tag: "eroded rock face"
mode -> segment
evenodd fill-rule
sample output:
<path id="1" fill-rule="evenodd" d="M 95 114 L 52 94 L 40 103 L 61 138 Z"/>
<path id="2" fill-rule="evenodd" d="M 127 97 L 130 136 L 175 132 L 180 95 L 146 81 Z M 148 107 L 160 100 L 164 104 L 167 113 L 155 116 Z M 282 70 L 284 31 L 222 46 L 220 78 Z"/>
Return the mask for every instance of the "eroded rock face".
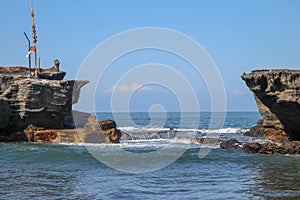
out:
<path id="1" fill-rule="evenodd" d="M 300 140 L 300 70 L 256 70 L 249 74 L 243 74 L 242 78 L 253 93 L 260 112 L 263 118 L 263 126 L 265 129 L 267 139 L 278 140 L 284 140 L 284 138 L 292 140 Z"/>
<path id="2" fill-rule="evenodd" d="M 90 115 L 86 123 L 83 128 L 69 129 L 46 129 L 35 126 L 31 124 L 24 130 L 24 132 L 27 138 L 28 142 L 41 142 L 62 143 L 119 143 L 121 135 L 121 131 L 116 128 L 116 126 L 112 126 L 112 124 L 117 124 L 112 120 L 97 121 L 95 115 Z M 100 126 L 104 124 L 111 124 L 104 129 L 106 130 L 102 130 Z"/>
<path id="3" fill-rule="evenodd" d="M 81 87 L 88 83 L 88 81 L 62 80 L 66 72 L 54 72 L 52 73 L 46 70 L 42 70 L 39 78 L 30 77 L 27 68 L 21 67 L 0 67 L 0 118 L 1 122 L 0 129 L 0 136 L 1 141 L 9 141 L 14 140 L 12 135 L 21 132 L 31 124 L 37 127 L 42 127 L 46 129 L 63 129 L 65 117 L 72 115 L 72 104 L 76 103 L 79 97 Z M 15 138 L 16 142 L 21 138 Z"/>

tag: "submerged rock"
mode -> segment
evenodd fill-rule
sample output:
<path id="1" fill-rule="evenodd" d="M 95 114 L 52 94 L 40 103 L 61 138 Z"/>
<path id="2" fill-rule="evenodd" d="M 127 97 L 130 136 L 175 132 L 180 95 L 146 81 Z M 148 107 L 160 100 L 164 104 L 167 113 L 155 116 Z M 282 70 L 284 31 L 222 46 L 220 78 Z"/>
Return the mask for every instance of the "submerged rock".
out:
<path id="1" fill-rule="evenodd" d="M 230 149 L 235 148 L 233 149 L 241 148 L 242 144 L 243 143 L 235 139 L 231 139 L 227 140 L 221 141 L 220 146 L 220 148 L 225 149 Z"/>

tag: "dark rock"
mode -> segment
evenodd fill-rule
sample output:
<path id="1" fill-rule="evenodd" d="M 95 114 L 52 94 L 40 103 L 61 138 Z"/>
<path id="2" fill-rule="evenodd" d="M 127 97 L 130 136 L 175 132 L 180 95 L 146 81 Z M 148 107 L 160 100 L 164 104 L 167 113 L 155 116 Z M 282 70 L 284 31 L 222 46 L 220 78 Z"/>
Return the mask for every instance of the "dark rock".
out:
<path id="1" fill-rule="evenodd" d="M 154 132 L 156 131 L 151 132 L 147 131 L 148 132 L 130 133 L 122 133 L 122 139 L 125 140 L 143 140 L 160 139 L 173 139 L 176 137 L 180 137 L 180 132 L 179 132 L 175 130 L 161 130 L 163 131 Z"/>
<path id="2" fill-rule="evenodd" d="M 8 102 L 3 99 L 0 99 L 0 122 L 1 120 L 0 127 L 0 131 L 1 129 L 4 130 L 8 125 L 9 127 L 10 122 L 10 118 L 9 117 L 11 114 L 11 110 L 9 108 Z"/>
<path id="3" fill-rule="evenodd" d="M 274 142 L 266 142 L 262 144 L 255 143 L 245 144 L 243 148 L 245 152 L 250 153 L 277 154 L 300 154 L 300 148 L 300 137 L 300 70 L 256 70 L 249 74 L 243 74 L 242 78 L 253 93 L 260 112 L 263 118 L 263 122 L 256 127 L 252 128 L 249 132 L 259 133 L 263 132 L 265 135 L 265 139 L 273 141 Z"/>
<path id="4" fill-rule="evenodd" d="M 107 130 L 111 129 L 116 128 L 116 124 L 115 121 L 111 120 L 105 120 L 103 121 L 99 121 L 99 124 L 102 130 Z"/>
<path id="5" fill-rule="evenodd" d="M 262 144 L 256 143 L 243 144 L 243 150 L 248 153 L 270 154 L 289 154 L 291 155 L 300 153 L 300 142 L 294 141 L 296 142 L 286 141 L 285 141 L 281 143 L 273 143 L 267 142 Z"/>
<path id="6" fill-rule="evenodd" d="M 48 71 L 53 72 L 59 72 L 60 70 L 59 71 L 60 61 L 57 59 L 54 60 L 54 65 L 49 69 L 48 70 Z"/>
<path id="7" fill-rule="evenodd" d="M 258 143 L 248 143 L 243 145 L 243 150 L 247 153 L 252 153 L 254 154 L 259 152 L 261 148 L 262 145 Z"/>
<path id="8" fill-rule="evenodd" d="M 41 73 L 38 74 L 38 78 L 42 79 L 55 80 L 61 80 L 65 77 L 66 73 L 67 72 L 59 71 L 54 71 L 42 70 Z"/>
<path id="9" fill-rule="evenodd" d="M 115 128 L 107 130 L 103 130 L 103 132 L 106 136 L 106 143 L 119 143 L 120 141 L 121 135 L 122 137 L 121 131 Z"/>
<path id="10" fill-rule="evenodd" d="M 194 138 L 190 141 L 194 144 L 217 144 L 219 143 L 219 139 L 217 138 L 209 138 L 205 137 L 207 138 Z"/>
<path id="11" fill-rule="evenodd" d="M 224 149 L 241 148 L 242 143 L 239 141 L 235 139 L 231 139 L 227 140 L 221 141 L 220 146 L 220 148 Z"/>
<path id="12" fill-rule="evenodd" d="M 263 120 L 259 120 L 257 123 L 257 125 L 253 127 L 248 131 L 244 133 L 244 137 L 245 136 L 253 137 L 264 138 L 266 135 L 264 131 Z"/>
<path id="13" fill-rule="evenodd" d="M 281 130 L 284 132 L 274 132 L 274 134 L 279 133 L 279 139 L 282 140 L 282 136 L 285 135 L 286 139 L 295 140 L 300 140 L 300 74 L 300 70 L 256 70 L 249 74 L 243 74 L 242 78 L 246 83 L 249 88 L 254 94 L 255 99 L 258 105 L 259 110 L 263 118 L 263 124 L 264 128 L 271 128 L 277 130 Z M 277 138 L 274 135 L 273 138 Z"/>

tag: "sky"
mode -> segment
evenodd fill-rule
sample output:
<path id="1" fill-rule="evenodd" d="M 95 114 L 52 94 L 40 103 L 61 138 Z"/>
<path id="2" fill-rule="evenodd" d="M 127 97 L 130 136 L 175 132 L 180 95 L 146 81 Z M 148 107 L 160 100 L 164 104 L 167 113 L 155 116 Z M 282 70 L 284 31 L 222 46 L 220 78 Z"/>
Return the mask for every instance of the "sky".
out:
<path id="1" fill-rule="evenodd" d="M 78 71 L 94 49 L 109 38 L 125 31 L 147 27 L 156 27 L 176 31 L 191 38 L 203 47 L 215 64 L 223 80 L 226 96 L 226 111 L 257 111 L 257 107 L 252 94 L 240 77 L 244 72 L 248 73 L 255 69 L 276 69 L 281 68 L 298 69 L 300 65 L 300 0 L 229 0 L 225 1 L 219 0 L 150 0 L 91 0 L 87 1 L 71 0 L 60 0 L 42 1 L 34 0 L 34 5 L 38 38 L 38 54 L 41 59 L 41 68 L 50 68 L 57 57 L 61 61 L 61 70 L 68 72 L 66 79 L 74 79 L 78 77 Z M 111 64 L 99 82 L 95 91 L 95 110 L 100 111 L 112 111 L 112 95 L 118 92 L 116 104 L 121 105 L 125 100 L 130 111 L 147 111 L 154 107 L 171 111 L 177 111 L 181 109 L 181 102 L 191 98 L 191 94 L 183 90 L 177 94 L 168 87 L 157 84 L 141 85 L 140 78 L 148 74 L 141 72 L 127 82 L 117 83 L 120 79 L 138 66 L 149 63 L 160 63 L 169 67 L 185 77 L 196 95 L 200 111 L 210 111 L 212 106 L 210 92 L 204 78 L 197 73 L 190 64 L 181 58 L 168 52 L 157 50 L 146 49 L 123 55 Z M 1 20 L 0 55 L 0 66 L 28 66 L 28 61 L 26 57 L 28 47 L 23 32 L 31 36 L 31 21 L 29 0 L 1 0 L 0 13 Z M 84 86 L 79 105 L 75 106 L 78 110 L 88 110 L 89 104 L 85 94 L 92 91 L 85 91 Z M 158 72 L 155 76 L 172 80 L 170 76 Z M 133 94 L 129 100 L 123 98 L 129 93 Z M 178 81 L 178 88 L 182 86 Z M 108 52 L 116 49 L 107 49 Z"/>

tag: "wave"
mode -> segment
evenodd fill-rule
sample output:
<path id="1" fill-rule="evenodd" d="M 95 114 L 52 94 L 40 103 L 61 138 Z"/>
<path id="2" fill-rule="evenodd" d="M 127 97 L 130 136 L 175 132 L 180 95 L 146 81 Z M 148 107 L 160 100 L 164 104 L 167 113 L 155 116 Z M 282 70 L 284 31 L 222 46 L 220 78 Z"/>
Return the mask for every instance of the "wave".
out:
<path id="1" fill-rule="evenodd" d="M 167 131 L 172 132 L 176 131 L 177 132 L 188 132 L 207 133 L 243 133 L 249 130 L 250 129 L 240 128 L 230 128 L 212 129 L 202 129 L 184 128 L 172 129 L 168 128 L 154 127 L 118 127 L 122 132 L 129 133 L 151 132 L 162 132 Z"/>
<path id="2" fill-rule="evenodd" d="M 74 146 L 78 146 L 93 147 L 109 149 L 118 147 L 125 148 L 159 148 L 169 146 L 176 146 L 181 147 L 187 145 L 191 148 L 196 147 L 218 148 L 221 141 L 225 139 L 235 138 L 239 138 L 240 141 L 245 141 L 252 140 L 251 138 L 245 137 L 244 138 L 243 133 L 249 129 L 237 128 L 206 129 L 181 128 L 175 129 L 170 130 L 169 128 L 149 127 L 119 127 L 122 133 L 120 144 L 106 144 L 84 143 L 61 143 L 61 145 Z"/>
<path id="3" fill-rule="evenodd" d="M 177 138 L 179 139 L 168 139 L 146 140 L 142 140 L 122 141 L 121 143 L 117 144 L 108 144 L 102 143 L 104 144 L 88 143 L 62 143 L 58 145 L 72 146 L 76 147 L 76 146 L 88 148 L 86 149 L 91 150 L 101 150 L 101 149 L 106 152 L 110 152 L 118 150 L 122 150 L 133 151 L 139 150 L 141 152 L 146 151 L 155 151 L 163 148 L 164 149 L 169 149 L 178 148 L 185 149 L 204 148 L 215 149 L 220 148 L 219 143 L 208 143 L 202 144 L 194 143 L 190 140 L 182 138 Z"/>
<path id="4" fill-rule="evenodd" d="M 220 142 L 227 139 L 236 138 L 242 142 L 250 139 L 243 136 L 243 132 L 244 133 L 250 129 L 238 128 L 231 128 L 209 129 L 203 129 L 181 128 L 175 129 L 152 127 L 121 127 L 119 128 L 122 132 L 121 143 L 129 148 L 133 147 L 138 148 L 158 146 L 177 146 L 179 147 L 186 146 L 187 149 L 194 148 L 220 148 Z"/>
<path id="5" fill-rule="evenodd" d="M 167 128 L 147 127 L 120 127 L 119 129 L 121 130 L 122 134 L 121 141 L 143 140 L 150 141 L 148 140 L 167 139 L 179 139 L 185 138 L 189 139 L 196 138 L 219 138 L 221 134 L 222 135 L 231 134 L 240 134 L 240 135 L 247 131 L 248 129 L 236 128 L 232 128 L 210 129 L 189 129 L 185 128 L 171 129 Z"/>

